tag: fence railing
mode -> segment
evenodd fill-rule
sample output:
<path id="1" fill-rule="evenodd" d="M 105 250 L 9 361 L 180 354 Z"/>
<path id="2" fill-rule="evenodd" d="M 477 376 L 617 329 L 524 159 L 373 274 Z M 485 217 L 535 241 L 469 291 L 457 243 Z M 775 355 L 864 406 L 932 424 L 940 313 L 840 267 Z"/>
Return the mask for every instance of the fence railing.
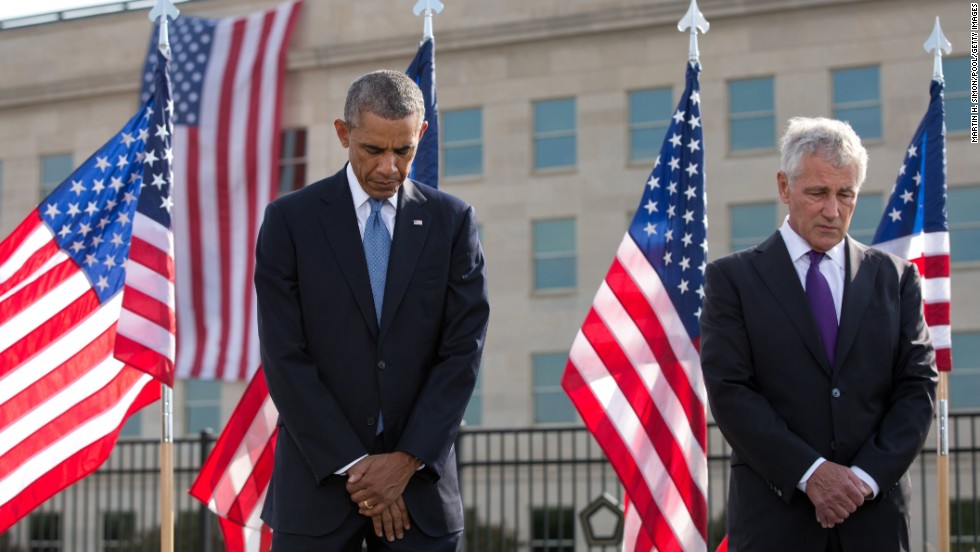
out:
<path id="1" fill-rule="evenodd" d="M 527 551 L 534 552 L 619 551 L 623 489 L 599 446 L 584 427 L 575 426 L 516 429 L 463 429 L 457 441 L 458 465 L 466 519 L 465 542 L 466 552 Z M 109 460 L 95 473 L 53 497 L 0 537 L 0 552 L 130 552 L 159 550 L 159 443 L 155 441 L 120 440 Z M 950 491 L 952 544 L 955 552 L 980 551 L 980 478 L 980 442 L 980 413 L 950 415 Z M 179 552 L 210 552 L 224 550 L 215 516 L 186 493 L 216 437 L 204 432 L 199 437 L 174 440 L 176 496 L 175 549 Z M 933 551 L 937 541 L 936 446 L 931 438 L 911 469 L 914 502 L 911 506 L 913 550 Z M 716 427 L 708 427 L 709 514 L 708 551 L 713 549 L 724 534 L 724 516 L 727 493 L 729 448 Z"/>

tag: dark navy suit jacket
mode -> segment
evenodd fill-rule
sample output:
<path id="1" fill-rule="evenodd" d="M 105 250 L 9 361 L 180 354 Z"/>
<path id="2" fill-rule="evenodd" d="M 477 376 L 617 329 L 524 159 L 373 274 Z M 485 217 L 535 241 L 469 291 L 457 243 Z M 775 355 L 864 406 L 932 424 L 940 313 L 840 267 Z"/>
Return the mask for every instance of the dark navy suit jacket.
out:
<path id="1" fill-rule="evenodd" d="M 343 169 L 335 175 L 280 198 L 268 205 L 257 242 L 255 278 L 262 360 L 270 393 L 280 413 L 273 477 L 261 517 L 275 530 L 306 535 L 325 535 L 358 513 L 345 488 L 346 478 L 333 473 L 370 451 L 375 439 L 378 412 L 383 411 L 385 451 L 400 450 L 419 458 L 426 466 L 412 477 L 403 495 L 414 526 L 434 537 L 461 530 L 463 522 L 453 443 L 476 381 L 489 313 L 484 261 L 473 208 L 455 197 L 407 179 L 400 189 L 380 326 L 377 322 L 366 262 L 346 173 Z"/>
<path id="2" fill-rule="evenodd" d="M 834 364 L 829 363 L 804 291 L 781 236 L 778 231 L 759 246 L 716 260 L 706 268 L 706 292 L 701 320 L 701 361 L 712 414 L 733 449 L 728 508 L 729 550 L 825 552 L 830 532 L 819 527 L 811 500 L 795 486 L 819 456 L 845 466 L 856 465 L 870 474 L 881 488 L 876 500 L 861 506 L 837 528 L 844 550 L 879 551 L 908 550 L 910 485 L 907 470 L 921 448 L 931 425 L 936 378 L 933 350 L 924 320 L 919 275 L 913 264 L 846 238 L 845 284 Z"/>

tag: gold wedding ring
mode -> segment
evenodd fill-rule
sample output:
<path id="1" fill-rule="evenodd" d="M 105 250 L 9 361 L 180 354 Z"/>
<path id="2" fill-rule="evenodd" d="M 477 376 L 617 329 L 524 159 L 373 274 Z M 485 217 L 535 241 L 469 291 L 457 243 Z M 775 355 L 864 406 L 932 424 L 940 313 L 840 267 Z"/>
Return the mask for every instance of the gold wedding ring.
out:
<path id="1" fill-rule="evenodd" d="M 372 508 L 372 507 L 368 502 L 367 500 L 366 500 L 362 502 L 363 507 L 368 510 L 371 510 Z"/>

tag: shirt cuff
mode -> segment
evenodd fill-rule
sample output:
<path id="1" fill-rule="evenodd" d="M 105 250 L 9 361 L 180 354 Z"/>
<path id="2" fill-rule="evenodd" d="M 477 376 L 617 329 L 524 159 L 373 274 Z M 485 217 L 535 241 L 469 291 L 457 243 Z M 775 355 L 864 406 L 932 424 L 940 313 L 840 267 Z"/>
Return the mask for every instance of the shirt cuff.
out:
<path id="1" fill-rule="evenodd" d="M 820 457 L 815 461 L 805 473 L 797 485 L 797 488 L 806 494 L 806 483 L 813 473 L 822 463 L 826 462 L 826 458 Z"/>
<path id="2" fill-rule="evenodd" d="M 872 489 L 872 494 L 871 499 L 877 498 L 880 488 L 873 478 L 869 474 L 859 467 L 855 466 L 851 466 L 850 469 L 854 473 Z"/>
<path id="3" fill-rule="evenodd" d="M 334 474 L 337 475 L 346 476 L 349 469 L 353 467 L 357 463 L 369 455 L 365 454 L 351 462 L 343 467 L 339 470 L 335 471 Z"/>

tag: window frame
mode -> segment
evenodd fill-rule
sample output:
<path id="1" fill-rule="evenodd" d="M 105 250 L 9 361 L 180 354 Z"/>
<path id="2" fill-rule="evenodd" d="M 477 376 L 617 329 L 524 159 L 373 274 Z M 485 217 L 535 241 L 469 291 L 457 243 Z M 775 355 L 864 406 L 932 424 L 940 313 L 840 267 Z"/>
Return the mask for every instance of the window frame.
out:
<path id="1" fill-rule="evenodd" d="M 556 98 L 536 100 L 532 101 L 532 168 L 535 173 L 542 173 L 561 172 L 578 169 L 578 157 L 577 153 L 578 143 L 577 135 L 578 129 L 577 98 L 573 96 Z M 537 108 L 550 104 L 557 104 L 561 102 L 571 102 L 571 127 L 566 129 L 537 131 L 539 113 Z M 571 137 L 573 144 L 571 154 L 572 160 L 570 164 L 560 165 L 540 166 L 538 156 L 541 141 L 553 140 Z"/>
<path id="2" fill-rule="evenodd" d="M 441 121 L 440 137 L 441 144 L 440 165 L 440 176 L 447 179 L 459 180 L 483 177 L 485 170 L 485 161 L 484 119 L 482 106 L 445 110 L 440 113 Z M 449 121 L 454 115 L 461 115 L 470 112 L 476 112 L 478 124 L 478 137 L 466 139 L 447 141 L 446 136 L 451 125 Z M 449 161 L 454 151 L 475 147 L 479 147 L 479 166 L 477 172 L 469 173 L 451 174 L 449 167 Z"/>

